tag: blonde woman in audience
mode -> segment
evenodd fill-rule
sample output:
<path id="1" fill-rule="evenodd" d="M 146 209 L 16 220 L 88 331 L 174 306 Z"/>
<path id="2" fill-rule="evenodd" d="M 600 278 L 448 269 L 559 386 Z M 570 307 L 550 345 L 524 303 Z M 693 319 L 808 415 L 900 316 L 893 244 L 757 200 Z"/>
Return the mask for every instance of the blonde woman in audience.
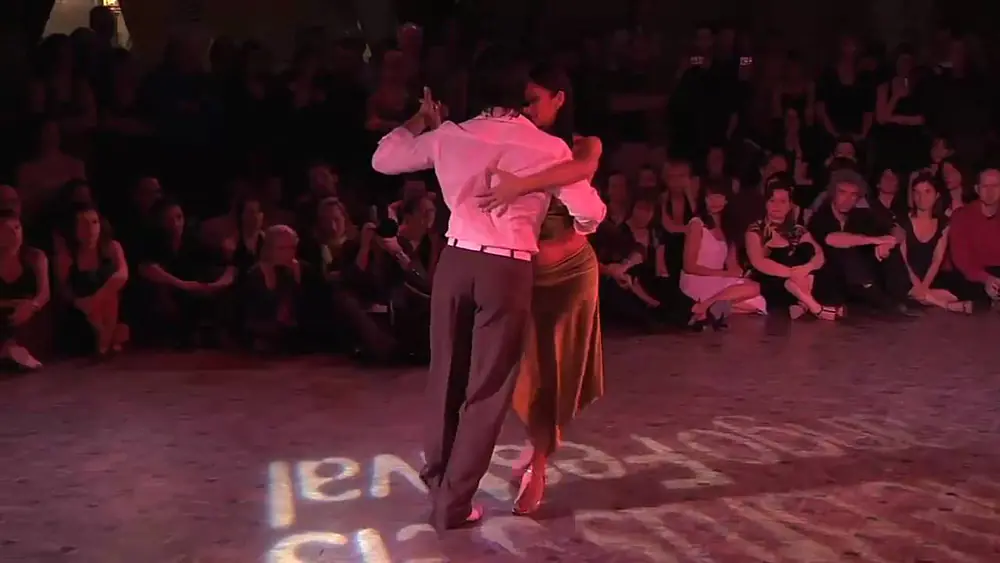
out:
<path id="1" fill-rule="evenodd" d="M 259 352 L 286 350 L 296 345 L 294 336 L 298 334 L 302 326 L 301 320 L 303 288 L 303 266 L 296 257 L 300 238 L 293 229 L 285 225 L 273 225 L 264 232 L 259 261 L 246 274 L 244 301 L 246 325 L 254 349 Z"/>
<path id="2" fill-rule="evenodd" d="M 121 245 L 111 237 L 109 230 L 103 226 L 101 217 L 95 208 L 85 205 L 77 208 L 62 229 L 61 243 L 57 244 L 54 260 L 57 288 L 67 302 L 83 315 L 93 333 L 96 352 L 100 357 L 120 350 L 129 337 L 128 327 L 119 320 L 121 293 L 129 277 L 128 267 Z"/>
<path id="3" fill-rule="evenodd" d="M 910 213 L 901 223 L 906 235 L 901 247 L 901 252 L 906 265 L 911 287 L 909 296 L 922 304 L 934 306 L 954 312 L 969 314 L 973 311 L 972 301 L 962 301 L 949 290 L 949 276 L 941 268 L 947 252 L 949 226 L 948 219 L 944 214 L 943 203 L 944 187 L 939 184 L 928 171 L 917 175 L 911 187 Z"/>
<path id="4" fill-rule="evenodd" d="M 24 334 L 29 323 L 49 301 L 50 295 L 48 259 L 41 251 L 23 245 L 23 232 L 20 218 L 10 210 L 0 210 L 0 296 L 0 358 L 14 363 L 16 368 L 34 370 L 42 368 L 42 363 L 29 352 L 19 340 Z"/>

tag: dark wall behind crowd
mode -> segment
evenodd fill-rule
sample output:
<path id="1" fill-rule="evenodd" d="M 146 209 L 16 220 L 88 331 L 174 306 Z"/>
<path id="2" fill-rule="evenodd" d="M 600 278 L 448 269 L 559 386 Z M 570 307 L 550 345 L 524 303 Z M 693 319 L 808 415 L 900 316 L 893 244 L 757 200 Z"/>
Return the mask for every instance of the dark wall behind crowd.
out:
<path id="1" fill-rule="evenodd" d="M 369 39 L 385 38 L 397 20 L 428 20 L 455 9 L 486 34 L 526 33 L 530 27 L 553 39 L 607 26 L 611 21 L 622 27 L 639 24 L 665 34 L 668 48 L 687 39 L 693 23 L 703 19 L 729 18 L 741 27 L 759 31 L 780 30 L 790 42 L 805 49 L 816 44 L 829 45 L 831 36 L 844 27 L 898 41 L 901 29 L 911 29 L 918 33 L 927 31 L 933 23 L 943 20 L 990 38 L 1000 21 L 1000 4 L 992 0 L 820 0 L 811 3 L 798 0 L 457 0 L 288 0 L 281 2 L 264 0 L 121 0 L 122 10 L 136 47 L 141 54 L 157 53 L 168 33 L 185 20 L 202 20 L 206 28 L 236 36 L 265 37 L 280 54 L 297 27 L 320 24 L 329 27 L 349 27 L 359 19 L 366 25 Z M 10 45 L 13 37 L 32 45 L 41 35 L 54 0 L 6 0 L 0 3 L 0 44 Z"/>

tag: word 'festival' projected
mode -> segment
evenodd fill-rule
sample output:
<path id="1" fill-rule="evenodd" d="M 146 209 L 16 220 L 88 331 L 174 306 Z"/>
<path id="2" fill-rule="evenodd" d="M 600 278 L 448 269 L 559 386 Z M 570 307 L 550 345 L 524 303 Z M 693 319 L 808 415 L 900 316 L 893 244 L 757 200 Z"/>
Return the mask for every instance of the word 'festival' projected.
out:
<path id="1" fill-rule="evenodd" d="M 850 465 L 852 455 L 866 459 L 907 455 L 918 451 L 947 453 L 967 445 L 966 433 L 941 429 L 932 437 L 897 420 L 861 415 L 820 418 L 809 424 L 765 424 L 749 417 L 719 417 L 706 428 L 680 431 L 668 438 L 631 435 L 615 442 L 614 454 L 587 444 L 564 442 L 547 475 L 551 490 L 585 484 L 579 491 L 645 487 L 639 494 L 650 506 L 616 508 L 615 493 L 605 494 L 598 506 L 567 506 L 563 523 L 535 520 L 492 512 L 473 534 L 513 558 L 533 559 L 525 549 L 563 550 L 552 538 L 567 534 L 618 560 L 655 563 L 733 561 L 806 562 L 851 560 L 894 563 L 903 552 L 909 560 L 971 562 L 983 560 L 971 552 L 1000 549 L 1000 482 L 982 476 L 966 476 L 960 485 L 926 478 L 897 483 L 890 475 L 867 473 L 851 478 L 825 478 L 826 472 Z M 420 457 L 383 453 L 364 460 L 343 456 L 270 463 L 268 519 L 276 538 L 266 558 L 269 563 L 361 562 L 366 563 L 427 563 L 451 560 L 437 550 L 433 530 L 424 522 L 425 488 L 419 477 Z M 522 445 L 497 446 L 490 471 L 481 481 L 481 492 L 501 503 L 511 503 L 510 471 L 525 449 Z M 756 473 L 788 465 L 787 478 L 763 487 L 755 481 Z M 556 534 L 552 527 L 569 526 Z"/>

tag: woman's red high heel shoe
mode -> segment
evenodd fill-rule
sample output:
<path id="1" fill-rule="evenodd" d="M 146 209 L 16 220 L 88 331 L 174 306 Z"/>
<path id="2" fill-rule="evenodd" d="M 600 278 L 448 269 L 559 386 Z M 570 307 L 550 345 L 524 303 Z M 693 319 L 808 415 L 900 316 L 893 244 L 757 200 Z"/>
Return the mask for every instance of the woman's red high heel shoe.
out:
<path id="1" fill-rule="evenodd" d="M 522 516 L 529 515 L 537 511 L 541 505 L 544 495 L 546 484 L 546 479 L 544 470 L 540 472 L 536 472 L 534 467 L 529 466 L 525 471 L 521 478 L 520 487 L 512 509 L 513 514 Z"/>

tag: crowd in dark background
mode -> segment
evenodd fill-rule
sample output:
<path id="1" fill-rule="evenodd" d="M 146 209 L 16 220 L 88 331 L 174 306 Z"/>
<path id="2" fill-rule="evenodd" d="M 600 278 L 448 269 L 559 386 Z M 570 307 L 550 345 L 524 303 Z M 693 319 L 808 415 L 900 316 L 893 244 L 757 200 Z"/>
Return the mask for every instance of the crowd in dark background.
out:
<path id="1" fill-rule="evenodd" d="M 280 68 L 262 45 L 216 37 L 207 55 L 184 36 L 171 41 L 159 65 L 144 73 L 128 51 L 115 46 L 114 20 L 105 8 L 94 9 L 90 28 L 44 38 L 33 54 L 31 81 L 4 87 L 19 89 L 16 105 L 0 109 L 0 305 L 0 356 L 17 368 L 40 368 L 39 358 L 86 354 L 107 357 L 131 343 L 160 347 L 223 347 L 269 353 L 338 352 L 377 362 L 426 361 L 429 293 L 448 218 L 432 174 L 385 178 L 370 170 L 370 155 L 380 137 L 414 113 L 423 87 L 428 85 L 454 120 L 465 116 L 465 68 L 487 40 L 463 36 L 459 21 L 428 37 L 418 25 L 404 24 L 392 44 L 369 46 L 356 37 L 334 38 L 315 28 L 301 32 L 291 63 Z M 845 33 L 830 60 L 789 51 L 777 33 L 762 37 L 723 23 L 698 26 L 680 60 L 668 60 L 655 36 L 623 30 L 588 36 L 577 44 L 534 46 L 529 55 L 559 62 L 573 80 L 571 103 L 579 133 L 601 137 L 605 150 L 596 184 L 610 206 L 607 221 L 592 239 L 603 264 L 602 313 L 607 322 L 645 331 L 722 328 L 728 312 L 784 314 L 835 320 L 856 309 L 909 317 L 930 306 L 966 314 L 990 308 L 1000 291 L 1000 173 L 990 162 L 1000 113 L 987 62 L 958 31 L 942 27 L 928 44 L 885 49 Z"/>

